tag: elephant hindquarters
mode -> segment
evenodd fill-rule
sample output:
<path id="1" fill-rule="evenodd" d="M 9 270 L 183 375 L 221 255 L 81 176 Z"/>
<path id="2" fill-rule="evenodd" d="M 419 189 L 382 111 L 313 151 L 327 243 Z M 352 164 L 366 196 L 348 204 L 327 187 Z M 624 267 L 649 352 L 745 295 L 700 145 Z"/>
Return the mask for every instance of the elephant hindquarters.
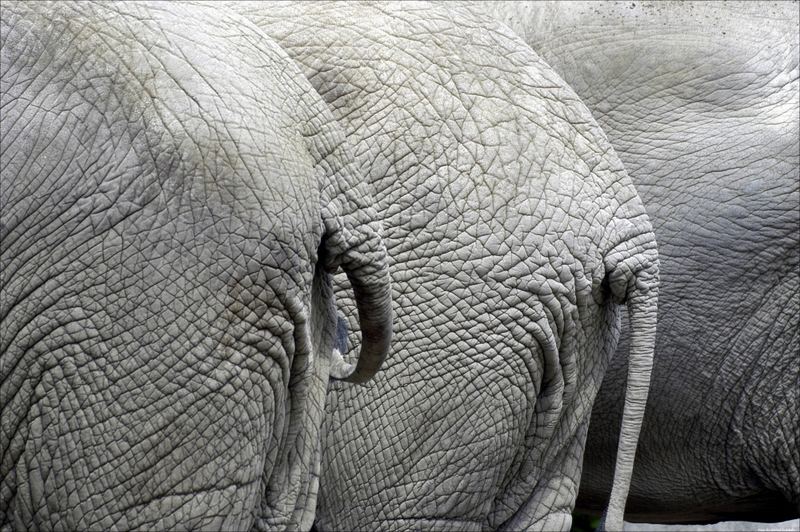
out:
<path id="1" fill-rule="evenodd" d="M 714 410 L 706 417 L 719 420 L 718 433 L 723 435 L 727 460 L 718 466 L 718 481 L 741 499 L 743 504 L 732 504 L 728 511 L 749 520 L 782 520 L 800 517 L 800 408 L 800 358 L 800 276 L 795 272 L 788 273 L 764 295 L 760 307 L 743 325 L 731 343 L 732 352 L 726 357 L 713 388 L 713 402 L 705 407 Z M 732 398 L 732 390 L 741 391 Z"/>

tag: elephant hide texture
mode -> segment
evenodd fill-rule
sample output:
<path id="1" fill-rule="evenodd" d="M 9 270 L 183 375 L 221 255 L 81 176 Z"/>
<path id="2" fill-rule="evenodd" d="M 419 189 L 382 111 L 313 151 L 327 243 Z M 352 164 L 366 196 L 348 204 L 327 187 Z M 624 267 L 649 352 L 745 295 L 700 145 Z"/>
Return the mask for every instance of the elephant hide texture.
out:
<path id="1" fill-rule="evenodd" d="M 391 333 L 390 294 L 385 248 L 373 204 L 342 131 L 318 95 L 283 50 L 244 18 L 209 7 L 166 3 L 3 3 L 1 8 L 2 160 L 0 187 L 0 450 L 0 529 L 298 529 L 312 526 L 318 488 L 320 429 L 337 324 L 330 279 L 339 265 L 348 272 L 367 323 L 372 364 L 382 359 Z"/>

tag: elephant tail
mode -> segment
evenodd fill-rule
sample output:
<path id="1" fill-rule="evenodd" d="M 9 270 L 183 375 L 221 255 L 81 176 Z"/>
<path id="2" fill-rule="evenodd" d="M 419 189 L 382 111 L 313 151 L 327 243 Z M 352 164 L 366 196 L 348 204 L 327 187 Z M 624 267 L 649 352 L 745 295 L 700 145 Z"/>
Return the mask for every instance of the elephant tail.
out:
<path id="1" fill-rule="evenodd" d="M 626 304 L 629 318 L 630 341 L 625 399 L 612 488 L 608 506 L 602 520 L 601 530 L 622 531 L 626 501 L 632 478 L 634 460 L 648 395 L 655 347 L 659 277 L 657 253 L 654 238 L 650 248 L 640 254 L 621 261 L 613 268 L 610 277 L 612 292 L 617 300 Z"/>
<path id="2" fill-rule="evenodd" d="M 324 244 L 325 252 L 324 264 L 330 272 L 339 267 L 345 272 L 354 293 L 361 334 L 361 346 L 356 364 L 346 362 L 342 351 L 346 343 L 346 331 L 337 330 L 338 336 L 345 335 L 337 341 L 338 348 L 333 350 L 330 373 L 331 378 L 353 383 L 365 383 L 376 374 L 389 353 L 393 320 L 390 279 L 386 247 L 380 235 L 381 225 L 373 208 L 369 206 L 371 199 L 356 198 L 353 203 L 359 200 L 363 203 L 361 211 L 349 216 L 338 211 L 335 205 L 329 204 L 322 210 L 327 232 Z"/>
<path id="3" fill-rule="evenodd" d="M 331 378 L 353 383 L 364 383 L 371 379 L 378 371 L 388 355 L 392 336 L 392 312 L 389 274 L 384 262 L 382 268 L 375 268 L 373 264 L 362 265 L 345 262 L 342 266 L 354 291 L 361 333 L 361 348 L 356 365 L 345 362 L 341 352 L 337 349 L 334 353 L 331 370 Z M 380 250 L 385 254 L 385 247 L 381 244 Z"/>

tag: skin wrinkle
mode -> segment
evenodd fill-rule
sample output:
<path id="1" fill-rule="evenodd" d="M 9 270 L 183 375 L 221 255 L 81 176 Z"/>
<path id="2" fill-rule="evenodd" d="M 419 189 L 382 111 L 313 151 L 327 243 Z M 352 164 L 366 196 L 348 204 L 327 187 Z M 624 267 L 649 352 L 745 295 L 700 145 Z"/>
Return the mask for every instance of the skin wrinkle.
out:
<path id="1" fill-rule="evenodd" d="M 334 386 L 328 398 L 329 427 L 337 436 L 323 446 L 322 498 L 317 527 L 386 527 L 400 515 L 451 518 L 497 528 L 516 511 L 532 520 L 535 506 L 522 510 L 536 483 L 512 487 L 522 477 L 541 478 L 541 473 L 561 478 L 556 465 L 546 472 L 544 462 L 564 458 L 539 456 L 559 422 L 560 400 L 572 405 L 579 395 L 576 383 L 596 382 L 591 363 L 571 361 L 579 342 L 564 337 L 580 316 L 582 326 L 592 329 L 581 341 L 600 346 L 610 339 L 596 329 L 595 317 L 562 306 L 587 304 L 584 298 L 601 289 L 601 282 L 574 281 L 576 268 L 588 267 L 591 277 L 605 275 L 601 262 L 591 255 L 599 248 L 615 246 L 614 235 L 601 235 L 610 215 L 632 207 L 627 187 L 608 185 L 621 170 L 619 163 L 602 164 L 603 157 L 614 157 L 588 115 L 573 109 L 578 100 L 540 64 L 525 69 L 506 61 L 506 54 L 525 62 L 528 52 L 462 14 L 428 6 L 358 5 L 358 16 L 326 6 L 259 5 L 239 6 L 295 57 L 348 132 L 358 159 L 378 191 L 395 284 L 396 354 L 376 381 L 356 396 Z M 472 382 L 483 382 L 484 389 L 501 391 L 495 403 L 490 396 L 457 395 L 462 404 L 455 409 L 446 388 L 421 386 L 446 376 L 449 388 L 468 391 Z M 468 418 L 478 428 L 466 435 L 471 444 L 442 447 L 440 441 L 449 441 L 449 428 L 463 426 Z M 573 200 L 576 189 L 590 197 L 599 191 L 601 207 Z M 556 442 L 569 441 L 579 424 L 565 423 Z M 590 256 L 559 263 L 576 244 Z M 508 383 L 508 359 L 527 369 Z M 545 496 L 540 512 L 554 511 L 558 502 Z M 489 506 L 510 509 L 503 517 L 487 516 Z M 523 389 L 522 401 L 512 401 L 505 391 Z M 564 452 L 576 467 L 579 449 Z M 583 209 L 597 221 L 586 225 Z M 352 314 L 346 313 L 351 331 L 356 329 Z M 614 320 L 601 320 L 610 334 Z M 481 414 L 481 408 L 496 409 L 493 415 Z M 483 305 L 481 292 L 493 294 Z M 447 356 L 453 350 L 466 354 L 462 357 Z M 503 324 L 501 335 L 491 323 Z"/>
<path id="2" fill-rule="evenodd" d="M 498 237 L 503 236 L 503 228 L 497 227 L 492 227 L 484 220 L 482 230 L 483 230 L 481 242 L 490 253 L 507 253 L 509 250 L 497 245 Z M 500 154 L 495 157 L 485 158 L 481 156 L 480 144 L 477 144 L 474 153 L 469 153 L 472 157 L 471 163 L 474 167 L 476 159 L 486 161 L 490 164 L 502 158 Z M 551 314 L 551 323 L 553 320 L 553 315 L 558 313 L 559 305 L 563 304 L 563 301 L 559 301 L 554 297 L 547 297 L 552 294 L 545 293 L 544 299 L 554 310 Z M 562 206 L 554 213 L 549 214 L 555 218 L 565 218 L 572 206 L 567 205 L 566 207 Z M 494 194 L 503 192 L 502 187 L 495 187 L 490 183 L 485 183 L 487 191 Z M 548 262 L 554 260 L 555 255 L 547 257 L 542 263 L 537 265 L 537 267 L 544 270 L 549 265 Z M 207 188 L 204 189 L 205 199 L 214 196 L 209 192 L 208 185 L 208 181 L 203 181 L 202 185 Z M 501 322 L 512 322 L 515 318 L 511 317 L 507 314 L 504 314 L 499 317 Z M 560 165 L 558 160 L 552 163 L 555 168 L 561 167 L 561 169 L 570 168 L 569 164 Z M 488 173 L 490 166 L 481 166 L 480 170 L 485 174 Z M 413 227 L 416 229 L 424 229 L 427 225 L 418 223 Z M 497 268 L 505 267 L 508 265 L 498 262 L 492 267 Z M 441 297 L 441 293 L 432 293 L 436 297 Z M 433 217 L 429 217 L 426 221 L 429 223 Z M 438 254 L 440 250 L 438 248 L 433 251 Z M 503 278 L 496 285 L 502 285 Z M 486 195 L 491 200 L 493 195 Z M 417 220 L 409 220 L 413 222 L 419 222 L 418 218 Z M 241 208 L 243 204 L 236 204 Z M 203 153 L 200 158 L 204 160 Z M 435 243 L 437 239 L 430 240 Z M 568 326 L 563 326 L 564 329 L 569 328 Z M 547 305 L 544 312 L 548 311 Z M 549 142 L 549 139 L 545 139 L 545 142 Z M 442 204 L 440 200 L 439 204 L 440 208 Z M 549 364 L 550 368 L 555 364 Z M 515 229 L 524 231 L 524 226 L 523 229 Z M 226 260 L 232 257 L 225 257 Z M 471 114 L 468 109 L 467 114 Z M 435 210 L 431 208 L 431 213 Z M 552 287 L 547 288 L 552 291 Z M 489 65 L 483 65 L 484 68 Z M 476 117 L 472 117 L 474 121 Z M 526 149 L 530 149 L 529 145 Z"/>
<path id="3" fill-rule="evenodd" d="M 333 325 L 329 277 L 315 269 L 319 249 L 330 264 L 359 264 L 353 278 L 378 314 L 387 301 L 375 287 L 385 279 L 385 253 L 364 188 L 359 185 L 343 136 L 290 61 L 255 28 L 242 40 L 241 19 L 196 7 L 98 4 L 45 5 L 3 4 L 3 112 L 24 118 L 3 122 L 3 176 L 19 173 L 3 191 L 3 225 L 16 239 L 3 249 L 3 332 L 14 331 L 14 339 L 1 352 L 4 451 L 0 471 L 3 520 L 17 527 L 120 528 L 185 526 L 294 528 L 310 526 L 316 491 L 318 440 Z M 7 101 L 6 81 L 15 77 L 31 40 L 17 42 L 12 29 L 27 18 L 32 28 L 43 16 L 48 22 L 48 45 L 60 51 L 35 65 L 31 83 Z M 237 55 L 256 55 L 250 67 L 256 76 L 225 79 L 226 71 L 208 70 L 222 57 L 238 73 Z M 29 190 L 58 208 L 49 210 L 26 200 Z M 322 207 L 337 204 L 336 225 L 322 219 Z M 64 119 L 50 123 L 38 109 L 49 108 Z M 190 27 L 201 43 L 175 38 Z M 34 133 L 26 132 L 31 114 L 43 121 Z M 35 241 L 29 250 L 16 249 L 24 240 Z M 28 336 L 28 345 L 17 343 L 20 335 Z"/>
<path id="4" fill-rule="evenodd" d="M 798 463 L 788 452 L 800 431 L 797 415 L 782 408 L 796 396 L 797 303 L 787 299 L 797 279 L 798 130 L 797 6 L 793 3 L 639 3 L 635 5 L 574 3 L 569 11 L 555 4 L 512 3 L 477 6 L 507 22 L 571 84 L 600 122 L 635 181 L 651 215 L 662 255 L 662 292 L 652 396 L 645 419 L 628 517 L 639 522 L 696 522 L 722 519 L 779 520 L 797 515 Z M 606 479 L 616 430 L 612 419 L 619 415 L 619 391 L 623 364 L 614 363 L 595 406 L 583 484 L 582 507 L 599 510 L 607 489 Z M 782 363 L 787 371 L 765 375 L 760 368 Z M 758 407 L 771 415 L 751 413 Z"/>
<path id="5" fill-rule="evenodd" d="M 172 112 L 172 116 L 174 117 L 174 121 L 165 120 L 162 114 L 162 123 L 166 126 L 167 123 L 174 123 L 178 125 L 182 125 L 181 118 L 179 118 L 180 113 Z M 168 72 L 169 68 L 162 61 L 158 64 L 163 68 L 151 70 L 153 79 L 156 72 Z M 205 81 L 203 76 L 190 62 L 186 61 L 186 57 L 183 56 L 184 61 L 183 63 L 193 70 L 199 77 Z M 203 106 L 198 100 L 193 98 L 190 91 L 184 89 L 183 92 L 192 98 L 198 109 L 202 110 Z M 205 152 L 199 149 L 199 145 L 195 145 L 201 155 L 204 166 L 209 167 L 205 162 Z M 166 52 L 170 53 L 176 46 L 163 46 L 162 49 Z M 218 97 L 217 103 L 223 97 L 215 90 L 213 86 L 209 85 L 212 90 Z M 154 96 L 144 84 L 140 87 L 149 93 L 150 97 L 154 99 Z M 185 138 L 192 139 L 193 137 L 184 128 Z M 226 157 L 228 162 L 233 163 L 230 154 L 226 151 Z M 183 89 L 177 79 L 173 76 L 172 80 L 176 82 L 181 89 Z M 167 35 L 163 30 L 160 34 L 166 37 Z M 129 68 L 129 72 L 133 73 L 133 70 Z M 224 127 L 228 128 L 228 124 L 224 124 Z M 252 174 L 249 176 L 255 181 Z M 160 58 L 154 58 L 158 61 Z M 170 110 L 166 106 L 165 109 Z"/>

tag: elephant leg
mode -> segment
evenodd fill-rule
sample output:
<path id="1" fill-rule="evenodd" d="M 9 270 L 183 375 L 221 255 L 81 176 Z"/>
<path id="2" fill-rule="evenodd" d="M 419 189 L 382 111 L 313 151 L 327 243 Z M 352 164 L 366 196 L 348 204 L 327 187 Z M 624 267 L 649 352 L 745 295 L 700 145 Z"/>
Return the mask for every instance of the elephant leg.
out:
<path id="1" fill-rule="evenodd" d="M 759 519 L 771 519 L 778 516 L 796 517 L 800 502 L 800 460 L 797 443 L 800 438 L 800 414 L 794 405 L 798 405 L 798 383 L 800 379 L 798 320 L 800 316 L 800 276 L 791 272 L 779 280 L 763 298 L 763 302 L 734 338 L 732 354 L 725 362 L 715 384 L 714 404 L 709 402 L 707 408 L 716 407 L 716 411 L 710 411 L 708 417 L 715 413 L 722 413 L 715 431 L 707 437 L 712 442 L 714 437 L 719 438 L 719 445 L 727 450 L 725 459 L 716 459 L 712 471 L 743 498 L 753 500 L 752 504 L 763 512 Z"/>
<path id="2" fill-rule="evenodd" d="M 572 525 L 572 514 L 580 480 L 581 463 L 589 422 L 588 417 L 576 430 L 573 437 L 567 439 L 555 438 L 569 443 L 561 448 L 554 459 L 548 462 L 548 468 L 542 472 L 531 495 L 520 507 L 518 512 L 501 526 L 501 530 L 569 531 Z"/>
<path id="3" fill-rule="evenodd" d="M 544 532 L 557 530 L 566 531 L 571 529 L 572 521 L 572 517 L 571 513 L 564 511 L 560 512 L 552 513 L 545 516 L 530 527 L 529 530 L 543 531 Z"/>

